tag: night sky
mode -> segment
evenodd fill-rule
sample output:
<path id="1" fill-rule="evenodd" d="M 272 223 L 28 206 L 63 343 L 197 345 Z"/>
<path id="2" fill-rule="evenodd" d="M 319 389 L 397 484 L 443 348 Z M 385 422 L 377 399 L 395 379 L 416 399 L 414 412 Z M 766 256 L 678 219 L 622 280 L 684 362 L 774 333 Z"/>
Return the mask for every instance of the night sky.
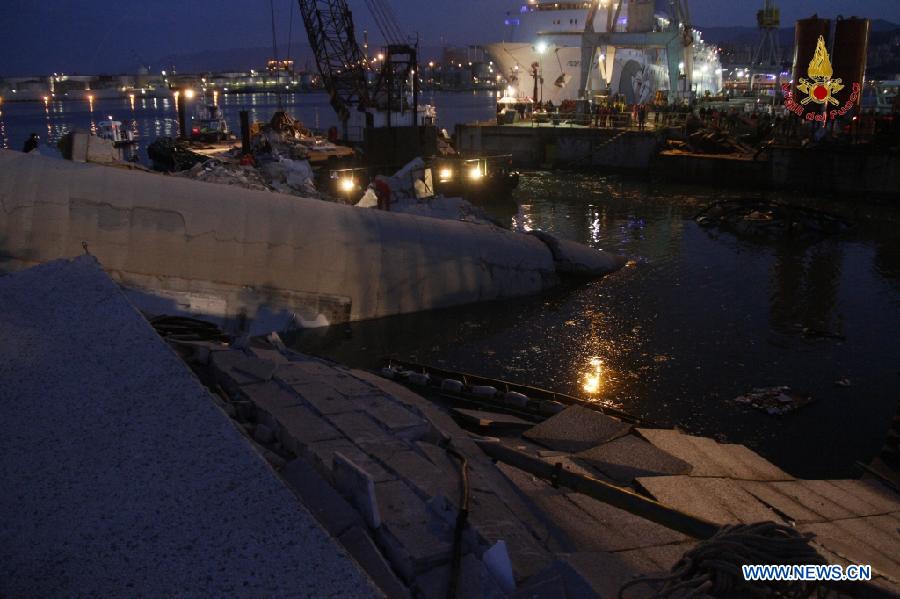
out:
<path id="1" fill-rule="evenodd" d="M 126 71 L 134 72 L 139 64 L 148 64 L 154 67 L 181 54 L 271 45 L 270 2 L 264 0 L 0 0 L 0 21 L 4 28 L 0 41 L 0 75 L 40 74 L 56 71 L 89 73 Z M 411 33 L 418 33 L 423 47 L 434 47 L 449 44 L 484 43 L 501 39 L 503 14 L 521 4 L 513 0 L 389 0 L 403 29 Z M 884 19 L 900 23 L 900 0 L 780 0 L 783 25 L 816 12 L 821 16 L 853 15 Z M 755 25 L 755 13 L 762 4 L 762 0 L 690 0 L 694 23 L 699 26 Z M 287 42 L 289 8 L 294 11 L 294 44 L 305 44 L 305 35 L 296 8 L 296 0 L 273 0 L 279 21 L 278 35 L 281 42 Z M 362 0 L 349 0 L 359 29 L 368 28 L 375 43 L 379 42 L 376 28 Z"/>

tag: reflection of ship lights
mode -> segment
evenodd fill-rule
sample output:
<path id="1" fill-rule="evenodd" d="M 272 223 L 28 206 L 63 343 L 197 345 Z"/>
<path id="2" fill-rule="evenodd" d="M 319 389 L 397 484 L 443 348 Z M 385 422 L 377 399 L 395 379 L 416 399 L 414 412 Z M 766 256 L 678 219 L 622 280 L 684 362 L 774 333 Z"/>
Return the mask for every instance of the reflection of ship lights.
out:
<path id="1" fill-rule="evenodd" d="M 587 394 L 595 394 L 599 392 L 601 384 L 602 366 L 602 359 L 595 357 L 590 360 L 590 370 L 585 375 L 583 389 Z"/>
<path id="2" fill-rule="evenodd" d="M 133 112 L 135 109 L 135 96 L 132 92 L 132 94 L 129 94 L 129 97 L 131 109 Z"/>

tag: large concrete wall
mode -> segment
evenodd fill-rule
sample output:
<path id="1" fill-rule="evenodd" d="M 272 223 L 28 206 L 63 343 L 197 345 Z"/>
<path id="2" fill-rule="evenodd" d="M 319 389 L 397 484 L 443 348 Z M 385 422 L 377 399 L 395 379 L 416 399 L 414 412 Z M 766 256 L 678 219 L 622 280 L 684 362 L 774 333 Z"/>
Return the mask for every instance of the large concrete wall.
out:
<path id="1" fill-rule="evenodd" d="M 242 311 L 254 323 L 253 332 L 286 327 L 292 317 L 321 324 L 372 318 L 540 292 L 556 282 L 552 253 L 538 239 L 493 227 L 356 208 L 327 202 L 87 164 L 0 150 L 0 272 L 83 253 L 83 242 L 111 276 L 131 291 L 131 300 L 152 313 L 192 312 L 226 319 L 231 325 Z"/>

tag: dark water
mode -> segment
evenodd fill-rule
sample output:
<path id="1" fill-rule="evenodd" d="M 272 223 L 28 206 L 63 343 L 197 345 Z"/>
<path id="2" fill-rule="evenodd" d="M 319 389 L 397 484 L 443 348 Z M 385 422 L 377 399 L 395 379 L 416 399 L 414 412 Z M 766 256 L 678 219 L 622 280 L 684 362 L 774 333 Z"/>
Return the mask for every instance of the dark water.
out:
<path id="1" fill-rule="evenodd" d="M 0 105 L 0 147 L 21 150 L 30 133 L 37 133 L 41 138 L 41 153 L 58 156 L 56 145 L 61 137 L 73 128 L 94 129 L 98 122 L 111 116 L 133 129 L 139 141 L 139 150 L 142 160 L 146 162 L 145 147 L 159 136 L 177 136 L 178 122 L 175 104 L 171 99 L 142 98 L 137 96 L 133 105 L 129 99 L 98 99 L 91 103 L 85 100 L 55 100 L 45 105 L 40 102 L 5 102 Z M 438 106 L 438 125 L 452 132 L 456 124 L 489 118 L 494 114 L 495 99 L 492 92 L 423 92 L 420 101 Z M 284 94 L 281 100 L 288 113 L 302 121 L 308 127 L 321 132 L 339 123 L 324 93 Z M 239 134 L 239 111 L 249 110 L 251 121 L 268 121 L 279 108 L 277 94 L 261 94 L 220 95 L 218 99 L 225 118 L 233 132 Z"/>
<path id="2" fill-rule="evenodd" d="M 605 363 L 599 399 L 616 403 L 633 413 L 732 442 L 745 443 L 790 471 L 801 476 L 855 476 L 854 461 L 866 462 L 879 452 L 896 409 L 900 382 L 900 237 L 896 234 L 900 213 L 886 208 L 832 205 L 812 198 L 807 203 L 840 211 L 856 224 L 850 232 L 812 245 L 756 243 L 702 229 L 692 218 L 703 205 L 733 194 L 697 187 L 660 186 L 595 175 L 528 173 L 515 194 L 532 226 L 627 255 L 633 262 L 619 273 L 583 286 L 562 288 L 544 296 L 357 324 L 342 330 L 304 332 L 293 342 L 299 348 L 363 367 L 376 367 L 384 355 L 521 382 L 580 395 L 591 356 L 600 356 Z M 816 402 L 793 414 L 776 418 L 731 401 L 753 387 L 783 385 L 813 396 Z M 803 328 L 843 335 L 845 340 L 804 336 Z M 516 206 L 488 206 L 500 218 L 511 219 Z M 851 379 L 849 389 L 834 385 L 841 378 Z"/>

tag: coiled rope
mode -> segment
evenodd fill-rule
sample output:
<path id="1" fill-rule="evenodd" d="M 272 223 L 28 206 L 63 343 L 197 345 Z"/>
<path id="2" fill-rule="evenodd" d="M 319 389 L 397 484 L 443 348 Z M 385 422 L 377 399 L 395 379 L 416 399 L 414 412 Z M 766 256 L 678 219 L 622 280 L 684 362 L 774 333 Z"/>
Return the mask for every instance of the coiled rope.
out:
<path id="1" fill-rule="evenodd" d="M 626 590 L 641 584 L 662 583 L 662 587 L 651 597 L 657 599 L 699 597 L 752 597 L 805 598 L 821 587 L 816 583 L 801 581 L 745 581 L 741 566 L 746 565 L 798 565 L 811 564 L 824 565 L 827 561 L 809 544 L 814 535 L 801 533 L 791 527 L 773 522 L 763 522 L 749 525 L 725 525 L 712 537 L 700 543 L 685 554 L 673 567 L 669 575 L 641 577 L 624 584 L 619 591 L 619 598 L 624 599 Z"/>

